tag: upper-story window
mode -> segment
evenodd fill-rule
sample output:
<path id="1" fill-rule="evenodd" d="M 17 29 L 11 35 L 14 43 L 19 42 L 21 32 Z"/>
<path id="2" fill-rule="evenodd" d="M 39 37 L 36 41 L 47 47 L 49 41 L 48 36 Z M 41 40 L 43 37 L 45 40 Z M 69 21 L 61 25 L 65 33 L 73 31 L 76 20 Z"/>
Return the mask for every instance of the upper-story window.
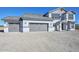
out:
<path id="1" fill-rule="evenodd" d="M 65 20 L 66 18 L 66 14 L 62 14 L 61 16 L 61 20 Z"/>
<path id="2" fill-rule="evenodd" d="M 73 19 L 73 14 L 68 14 L 68 19 Z"/>
<path id="3" fill-rule="evenodd" d="M 60 14 L 52 14 L 52 18 L 55 19 L 60 19 Z"/>

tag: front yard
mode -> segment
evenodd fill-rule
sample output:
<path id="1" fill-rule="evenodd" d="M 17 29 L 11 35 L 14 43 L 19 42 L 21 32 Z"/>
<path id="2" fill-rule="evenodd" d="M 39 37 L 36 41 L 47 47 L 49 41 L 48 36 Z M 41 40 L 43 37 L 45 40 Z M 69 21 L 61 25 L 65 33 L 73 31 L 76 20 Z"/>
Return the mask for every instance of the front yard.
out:
<path id="1" fill-rule="evenodd" d="M 62 31 L 64 32 L 32 32 L 22 33 L 18 32 L 12 33 L 13 32 L 7 33 L 0 33 L 0 51 L 15 51 L 20 52 L 18 51 L 32 52 L 30 51 L 35 52 L 33 51 L 37 52 L 41 52 L 39 51 L 43 52 L 41 51 L 46 52 L 64 52 L 62 51 L 66 52 L 70 52 L 74 51 L 72 52 L 79 51 L 79 32 L 77 31 L 64 31 L 66 32 Z"/>

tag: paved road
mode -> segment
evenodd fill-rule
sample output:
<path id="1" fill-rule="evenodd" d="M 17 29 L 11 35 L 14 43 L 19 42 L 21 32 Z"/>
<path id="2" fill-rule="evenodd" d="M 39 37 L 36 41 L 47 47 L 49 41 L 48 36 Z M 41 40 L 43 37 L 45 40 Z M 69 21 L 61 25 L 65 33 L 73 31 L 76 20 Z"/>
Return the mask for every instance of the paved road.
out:
<path id="1" fill-rule="evenodd" d="M 64 32 L 33 32 L 23 33 L 17 32 L 19 33 L 15 32 L 17 33 L 0 33 L 0 51 L 6 52 L 4 51 L 18 52 L 73 52 L 71 51 L 76 52 L 78 51 L 79 53 L 79 32 L 75 31 L 77 32 L 71 32 L 73 31 L 68 32 L 66 31 Z"/>

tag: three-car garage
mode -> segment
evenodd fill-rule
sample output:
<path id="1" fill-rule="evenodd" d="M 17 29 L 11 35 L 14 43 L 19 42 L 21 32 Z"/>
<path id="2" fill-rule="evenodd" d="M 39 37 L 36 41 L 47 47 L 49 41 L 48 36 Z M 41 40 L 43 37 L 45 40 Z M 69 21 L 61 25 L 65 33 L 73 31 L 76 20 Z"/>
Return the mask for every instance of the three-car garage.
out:
<path id="1" fill-rule="evenodd" d="M 46 23 L 29 23 L 29 32 L 33 32 L 42 31 L 46 31 L 47 33 L 48 29 L 48 24 Z M 19 31 L 20 27 L 18 23 L 14 24 L 10 23 L 9 24 L 8 28 L 9 32 L 21 32 Z"/>

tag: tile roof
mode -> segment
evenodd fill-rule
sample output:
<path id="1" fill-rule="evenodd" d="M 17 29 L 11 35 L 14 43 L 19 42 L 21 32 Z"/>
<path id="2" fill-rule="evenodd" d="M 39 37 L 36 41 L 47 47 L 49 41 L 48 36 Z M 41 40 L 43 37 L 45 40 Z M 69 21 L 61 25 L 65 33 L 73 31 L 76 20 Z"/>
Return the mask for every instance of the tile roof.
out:
<path id="1" fill-rule="evenodd" d="M 37 14 L 28 14 L 21 16 L 21 19 L 25 20 L 29 20 L 38 21 L 52 21 L 53 19 L 52 18 L 44 17 L 43 15 Z"/>
<path id="2" fill-rule="evenodd" d="M 52 18 L 42 17 L 21 17 L 22 20 L 26 20 L 37 21 L 53 21 L 53 19 Z"/>
<path id="3" fill-rule="evenodd" d="M 44 15 L 42 14 L 34 14 L 30 13 L 26 13 L 22 15 L 24 17 L 29 16 L 33 16 L 34 18 L 34 16 L 38 17 L 42 17 Z"/>
<path id="4" fill-rule="evenodd" d="M 55 13 L 63 13 L 61 14 L 68 13 L 74 13 L 75 15 L 75 12 L 71 11 L 67 11 L 63 9 L 65 8 L 58 8 L 54 10 L 52 10 L 50 11 L 43 15 L 44 14 L 31 14 L 33 13 L 24 14 L 21 16 L 9 16 L 4 18 L 4 20 L 10 23 L 19 23 L 20 18 L 21 20 L 25 20 L 36 21 L 53 21 L 53 19 L 45 16 L 48 16 L 48 13 L 52 12 Z"/>
<path id="5" fill-rule="evenodd" d="M 8 16 L 2 19 L 5 19 L 3 20 L 8 22 L 11 23 L 18 23 L 20 18 L 20 16 Z"/>

